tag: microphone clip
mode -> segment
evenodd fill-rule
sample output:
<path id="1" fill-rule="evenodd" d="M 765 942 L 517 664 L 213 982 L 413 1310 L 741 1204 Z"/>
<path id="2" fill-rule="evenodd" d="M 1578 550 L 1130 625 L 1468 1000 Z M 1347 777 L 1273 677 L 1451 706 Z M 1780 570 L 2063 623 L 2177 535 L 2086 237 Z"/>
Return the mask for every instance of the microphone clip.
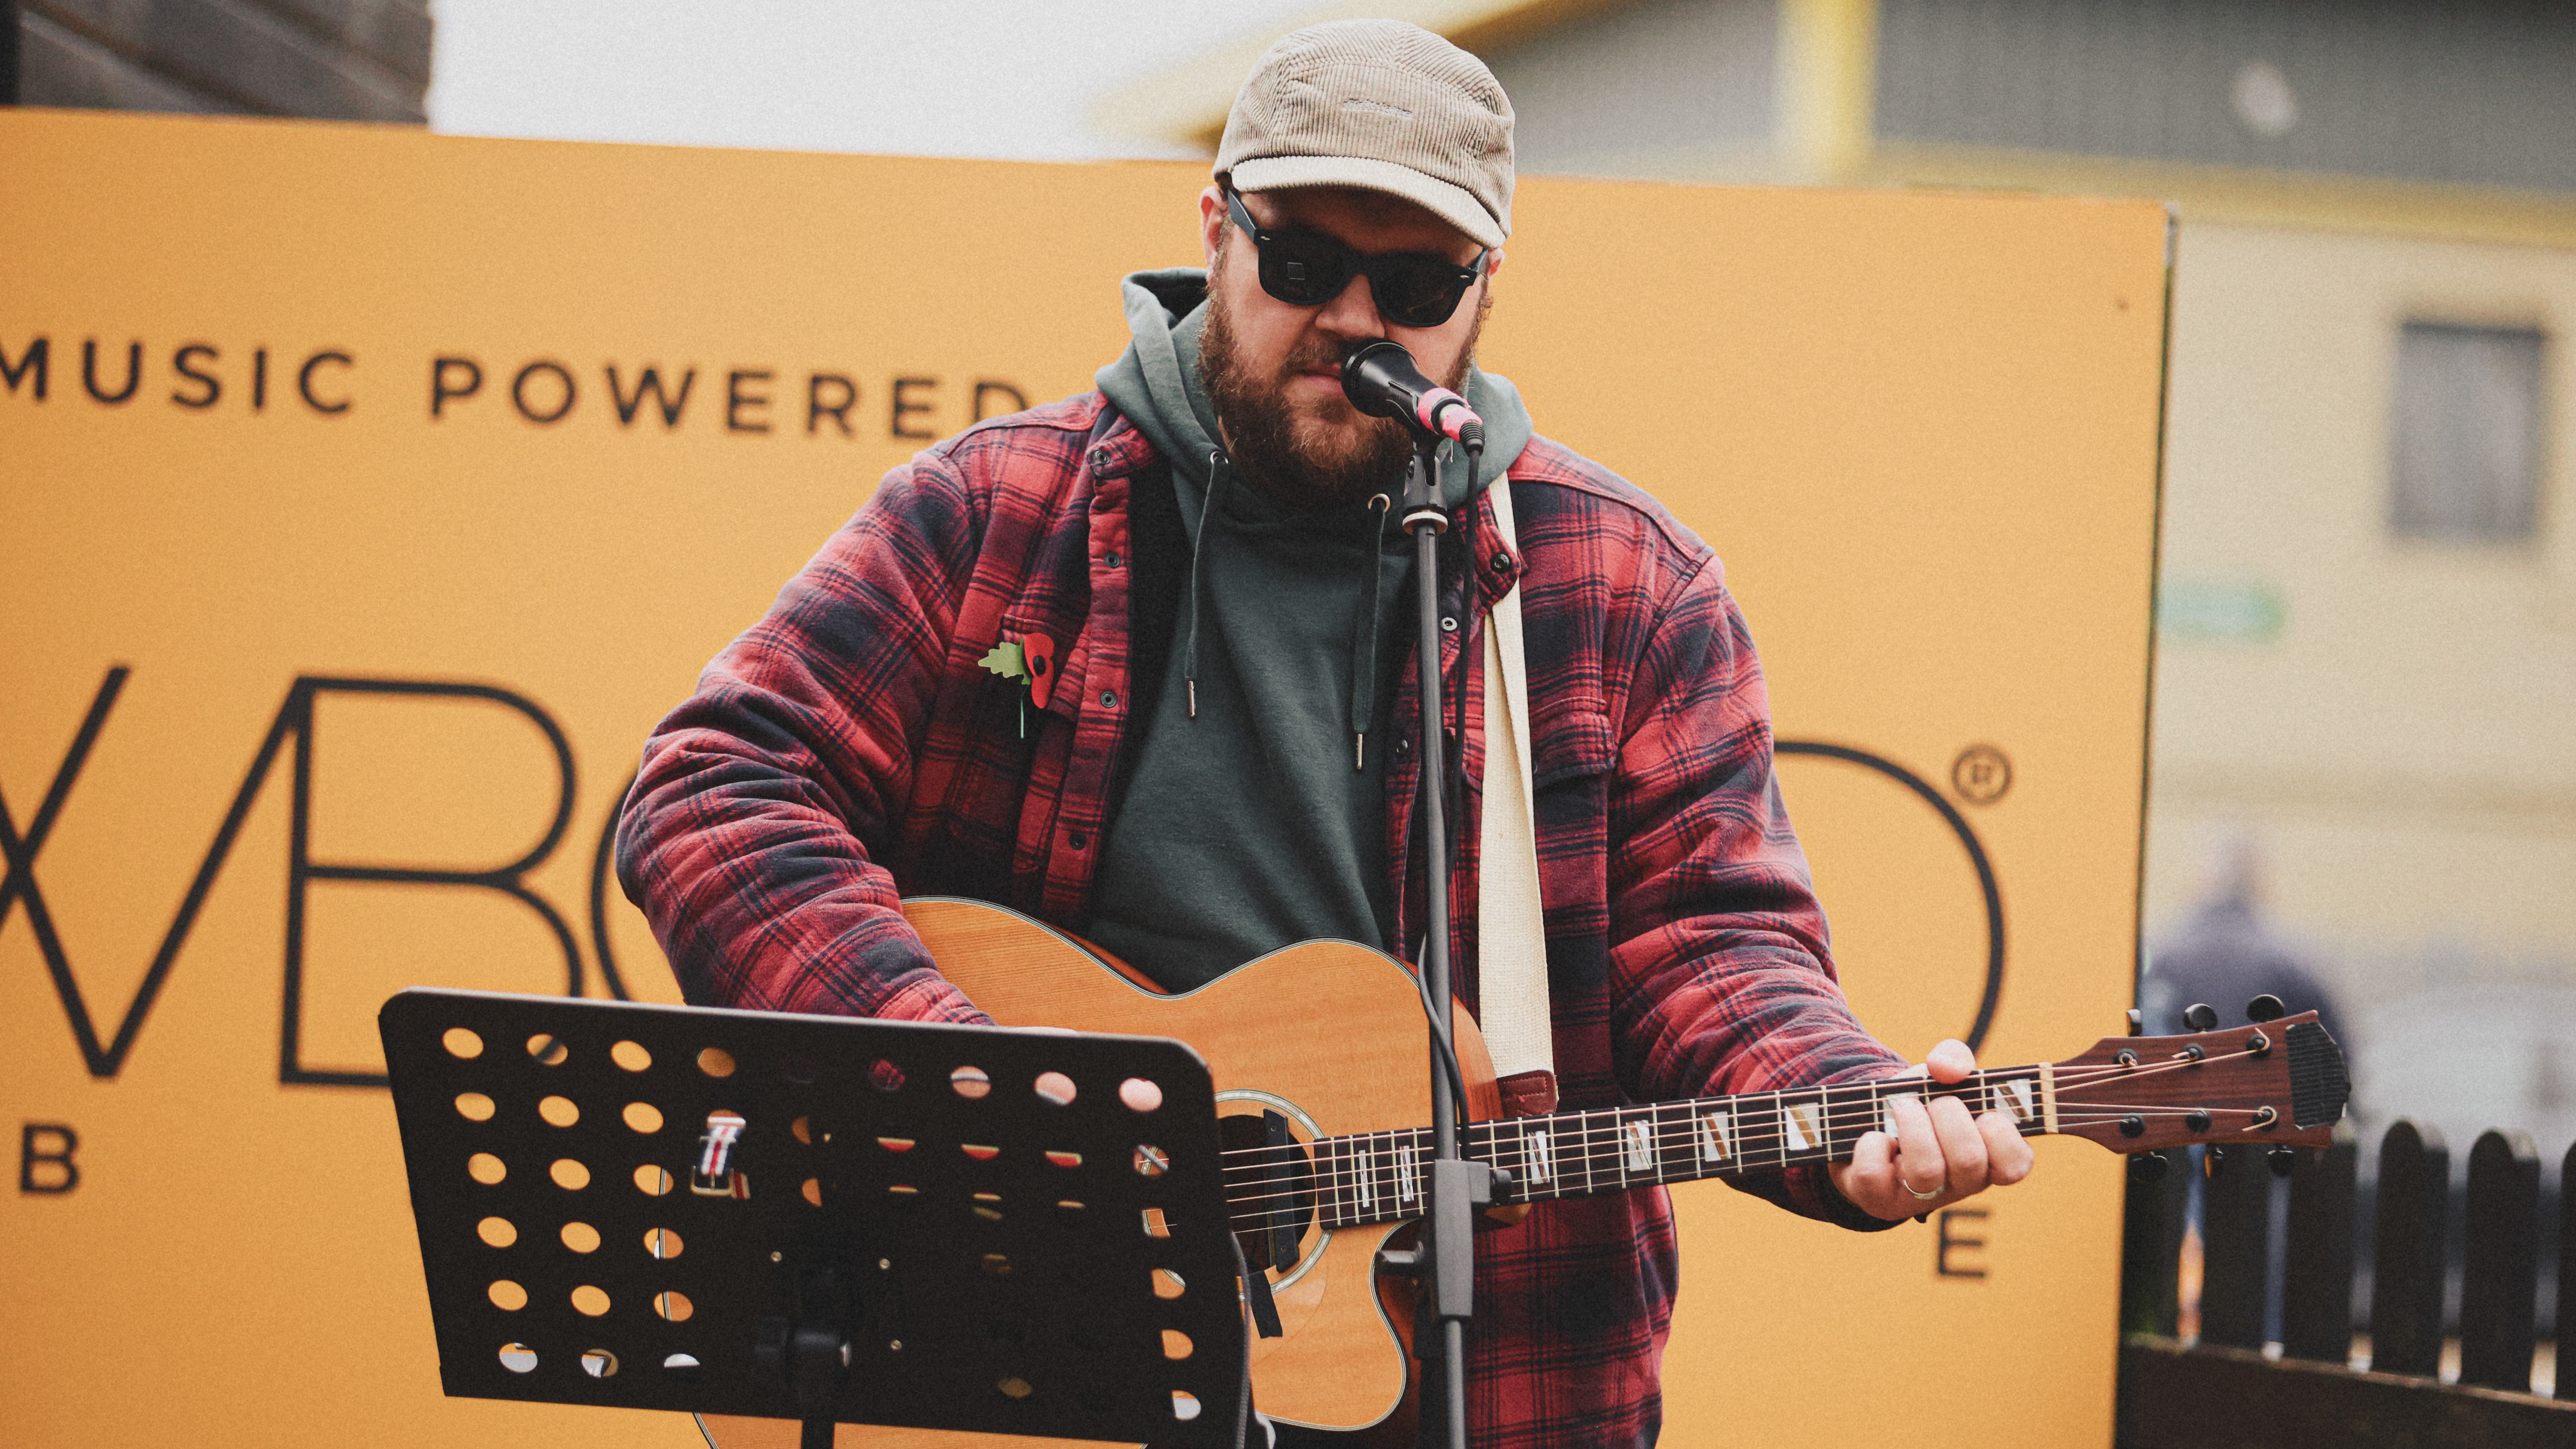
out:
<path id="1" fill-rule="evenodd" d="M 1445 532 L 1451 523 L 1438 488 L 1439 465 L 1435 454 L 1441 440 L 1417 436 L 1414 442 L 1400 499 L 1402 527 L 1409 533 L 1418 533 L 1426 529 L 1436 534 Z"/>

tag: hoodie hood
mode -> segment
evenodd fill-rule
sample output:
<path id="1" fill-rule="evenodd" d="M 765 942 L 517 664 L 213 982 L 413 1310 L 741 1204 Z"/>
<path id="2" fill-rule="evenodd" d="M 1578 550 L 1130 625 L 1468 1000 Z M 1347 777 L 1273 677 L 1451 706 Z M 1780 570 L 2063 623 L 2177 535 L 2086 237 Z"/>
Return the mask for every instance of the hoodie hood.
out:
<path id="1" fill-rule="evenodd" d="M 1202 493 L 1209 479 L 1209 459 L 1219 448 L 1220 429 L 1197 377 L 1198 346 L 1205 319 L 1206 274 L 1202 269 L 1179 268 L 1133 273 L 1122 281 L 1122 301 L 1132 340 L 1120 358 L 1098 370 L 1095 381 L 1114 406 L 1145 434 L 1158 453 Z"/>

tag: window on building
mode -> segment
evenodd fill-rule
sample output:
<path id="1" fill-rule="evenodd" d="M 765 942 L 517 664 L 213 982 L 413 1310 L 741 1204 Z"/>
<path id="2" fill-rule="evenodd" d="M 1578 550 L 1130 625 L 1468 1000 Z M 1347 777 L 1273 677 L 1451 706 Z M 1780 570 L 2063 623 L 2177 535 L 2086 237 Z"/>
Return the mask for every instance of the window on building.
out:
<path id="1" fill-rule="evenodd" d="M 2528 541 L 2536 532 L 2540 481 L 2543 337 L 2539 330 L 2410 322 L 2401 331 L 2393 409 L 2391 528 L 2400 538 L 2497 543 Z"/>

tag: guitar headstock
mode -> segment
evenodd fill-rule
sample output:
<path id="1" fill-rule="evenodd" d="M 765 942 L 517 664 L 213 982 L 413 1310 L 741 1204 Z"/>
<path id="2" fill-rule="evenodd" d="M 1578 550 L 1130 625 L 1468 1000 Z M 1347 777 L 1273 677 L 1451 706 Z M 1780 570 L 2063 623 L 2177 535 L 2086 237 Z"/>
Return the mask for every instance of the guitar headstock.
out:
<path id="1" fill-rule="evenodd" d="M 2312 1011 L 2237 1027 L 2176 1036 L 2106 1038 L 2073 1059 L 2053 1064 L 2057 1132 L 2088 1138 L 2121 1153 L 2139 1152 L 2198 1143 L 2327 1146 L 2349 1093 L 2348 1077 L 2342 1051 Z"/>

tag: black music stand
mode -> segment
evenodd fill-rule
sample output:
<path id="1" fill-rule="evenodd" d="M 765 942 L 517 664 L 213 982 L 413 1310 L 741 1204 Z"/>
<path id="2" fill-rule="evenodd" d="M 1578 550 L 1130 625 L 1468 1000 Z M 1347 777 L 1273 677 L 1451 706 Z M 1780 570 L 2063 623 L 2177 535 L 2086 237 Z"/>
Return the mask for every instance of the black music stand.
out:
<path id="1" fill-rule="evenodd" d="M 1236 1446 L 1247 1406 L 1246 1345 L 1209 1069 L 1189 1047 L 1170 1039 L 948 1026 L 419 989 L 394 996 L 379 1014 L 447 1395 L 801 1419 L 805 1446 L 829 1446 L 834 1422 L 1196 1446 Z"/>

